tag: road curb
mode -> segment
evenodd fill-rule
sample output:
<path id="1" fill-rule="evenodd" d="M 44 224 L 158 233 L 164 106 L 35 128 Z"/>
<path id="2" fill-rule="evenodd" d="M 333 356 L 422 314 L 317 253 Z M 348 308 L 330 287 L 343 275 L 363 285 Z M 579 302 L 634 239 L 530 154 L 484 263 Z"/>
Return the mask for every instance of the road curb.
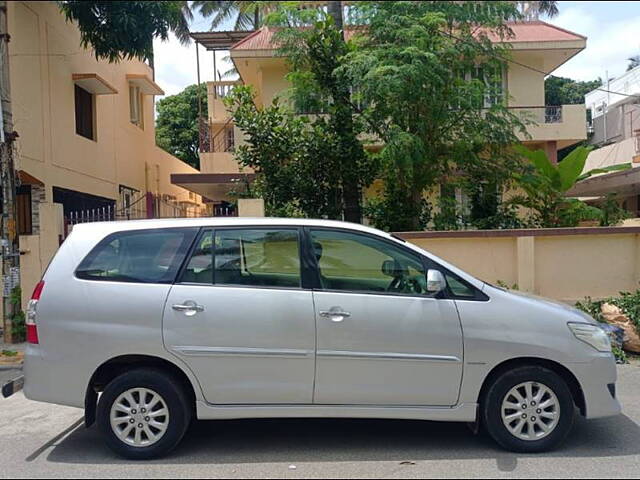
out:
<path id="1" fill-rule="evenodd" d="M 0 371 L 17 370 L 21 370 L 23 366 L 23 364 L 22 362 L 11 365 L 0 365 Z"/>

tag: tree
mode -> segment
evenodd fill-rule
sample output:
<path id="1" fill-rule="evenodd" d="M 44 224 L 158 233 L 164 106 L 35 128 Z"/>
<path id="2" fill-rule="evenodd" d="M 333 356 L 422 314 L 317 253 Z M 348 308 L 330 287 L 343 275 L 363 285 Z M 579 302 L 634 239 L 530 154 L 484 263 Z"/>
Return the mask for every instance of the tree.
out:
<path id="1" fill-rule="evenodd" d="M 294 114 L 289 108 L 275 100 L 273 104 L 259 109 L 255 104 L 255 96 L 251 87 L 238 87 L 224 101 L 232 112 L 234 122 L 245 134 L 245 142 L 236 148 L 235 157 L 240 165 L 254 169 L 257 176 L 253 189 L 264 198 L 267 216 L 294 216 L 337 219 L 341 218 L 342 208 L 337 159 L 333 152 L 336 147 L 334 137 L 326 132 L 330 131 L 324 118 L 318 117 L 312 122 L 306 117 Z"/>
<path id="2" fill-rule="evenodd" d="M 526 20 L 537 20 L 541 14 L 552 18 L 558 15 L 559 11 L 557 1 L 548 0 L 532 1 L 528 0 L 526 1 L 517 1 L 516 4 Z"/>
<path id="3" fill-rule="evenodd" d="M 569 78 L 550 76 L 545 79 L 545 104 L 551 106 L 557 106 L 569 104 L 584 104 L 585 100 L 585 94 L 603 85 L 601 79 L 589 81 L 577 81 Z"/>
<path id="4" fill-rule="evenodd" d="M 629 63 L 627 67 L 627 71 L 629 71 L 639 66 L 640 66 L 640 55 L 636 55 L 628 58 Z"/>
<path id="5" fill-rule="evenodd" d="M 354 42 L 359 46 L 347 55 L 346 66 L 341 71 L 355 87 L 359 102 L 363 104 L 362 117 L 383 142 L 380 158 L 384 168 L 383 209 L 376 205 L 378 211 L 386 212 L 385 217 L 374 219 L 380 227 L 397 230 L 424 228 L 427 210 L 425 192 L 457 173 L 472 172 L 476 178 L 484 178 L 498 185 L 510 177 L 517 159 L 507 147 L 518 142 L 517 131 L 527 134 L 520 119 L 507 109 L 502 86 L 503 58 L 508 55 L 507 46 L 491 42 L 485 33 L 492 31 L 506 37 L 510 33 L 506 22 L 518 14 L 512 2 L 376 2 L 370 10 L 367 27 Z"/>
<path id="6" fill-rule="evenodd" d="M 157 114 L 156 119 L 156 142 L 158 146 L 195 168 L 199 168 L 199 135 L 198 102 L 199 96 L 206 98 L 207 93 L 206 84 L 188 86 L 181 93 L 160 99 L 156 105 Z M 203 105 L 203 117 L 207 118 L 207 106 L 205 101 Z"/>
<path id="7" fill-rule="evenodd" d="M 328 13 L 318 10 L 301 11 L 297 9 L 289 10 L 283 8 L 269 19 L 272 23 L 286 27 L 278 33 L 277 38 L 281 45 L 280 51 L 287 59 L 291 67 L 291 72 L 287 77 L 292 85 L 292 96 L 300 102 L 310 104 L 315 104 L 316 112 L 322 112 L 326 117 L 327 134 L 333 139 L 335 150 L 329 153 L 340 160 L 336 165 L 338 169 L 344 220 L 357 223 L 362 222 L 362 191 L 373 181 L 375 168 L 367 155 L 359 138 L 362 128 L 358 121 L 354 117 L 357 112 L 351 98 L 352 86 L 348 78 L 338 70 L 343 64 L 343 60 L 350 48 L 344 39 L 342 12 L 341 2 L 329 2 Z M 298 28 L 303 23 L 311 23 L 308 28 Z"/>
<path id="8" fill-rule="evenodd" d="M 81 34 L 81 45 L 85 48 L 94 48 L 96 59 L 105 59 L 111 62 L 134 58 L 150 61 L 153 69 L 153 38 L 159 38 L 167 41 L 172 31 L 182 43 L 190 42 L 188 23 L 192 15 L 187 1 L 129 1 L 125 2 L 66 0 L 58 3 L 67 20 L 76 22 Z"/>
<path id="9" fill-rule="evenodd" d="M 566 193 L 578 182 L 597 174 L 630 169 L 632 164 L 622 164 L 590 170 L 583 173 L 586 161 L 592 147 L 579 147 L 575 149 L 561 162 L 555 165 L 549 160 L 547 154 L 542 150 L 532 151 L 522 146 L 517 146 L 516 151 L 531 162 L 522 173 L 515 173 L 515 180 L 524 193 L 511 198 L 511 203 L 523 206 L 532 211 L 531 223 L 536 226 L 546 228 L 575 226 L 580 220 L 595 219 L 601 219 L 601 213 L 598 209 L 591 207 L 576 199 L 567 198 Z"/>
<path id="10" fill-rule="evenodd" d="M 198 9 L 201 15 L 206 18 L 213 17 L 210 26 L 211 31 L 217 30 L 226 22 L 232 21 L 234 30 L 256 30 L 261 27 L 264 20 L 266 11 L 276 2 L 242 1 L 223 1 L 197 0 L 192 2 L 192 9 Z"/>

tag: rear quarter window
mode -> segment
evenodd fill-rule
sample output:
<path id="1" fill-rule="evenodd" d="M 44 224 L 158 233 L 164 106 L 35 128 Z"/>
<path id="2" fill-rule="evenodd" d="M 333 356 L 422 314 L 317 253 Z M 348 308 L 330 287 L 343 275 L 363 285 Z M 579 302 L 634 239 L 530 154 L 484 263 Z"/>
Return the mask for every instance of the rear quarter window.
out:
<path id="1" fill-rule="evenodd" d="M 119 232 L 109 235 L 99 243 L 80 264 L 76 271 L 76 276 L 81 279 L 90 280 L 147 283 L 172 283 L 192 241 L 198 230 L 197 228 L 177 228 L 175 229 L 160 229 Z"/>

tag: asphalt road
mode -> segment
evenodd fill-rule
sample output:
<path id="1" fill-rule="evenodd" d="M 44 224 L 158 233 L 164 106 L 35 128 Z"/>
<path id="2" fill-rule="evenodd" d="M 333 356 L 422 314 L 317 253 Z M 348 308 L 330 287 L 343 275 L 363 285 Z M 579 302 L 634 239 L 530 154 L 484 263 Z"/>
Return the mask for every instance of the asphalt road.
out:
<path id="1" fill-rule="evenodd" d="M 640 471 L 640 365 L 620 366 L 619 395 L 624 407 L 624 414 L 614 418 L 588 421 L 578 418 L 568 442 L 557 452 L 539 455 L 520 455 L 502 451 L 483 435 L 475 436 L 463 424 L 407 421 L 331 420 L 268 420 L 197 422 L 191 428 L 180 447 L 169 458 L 148 462 L 129 462 L 114 456 L 103 444 L 95 427 L 87 430 L 82 424 L 82 412 L 77 409 L 37 403 L 26 400 L 21 393 L 0 401 L 0 477 L 12 478 L 31 477 L 110 477 L 114 478 L 185 477 L 253 478 L 362 477 L 368 478 L 517 477 L 604 477 L 637 477 Z"/>

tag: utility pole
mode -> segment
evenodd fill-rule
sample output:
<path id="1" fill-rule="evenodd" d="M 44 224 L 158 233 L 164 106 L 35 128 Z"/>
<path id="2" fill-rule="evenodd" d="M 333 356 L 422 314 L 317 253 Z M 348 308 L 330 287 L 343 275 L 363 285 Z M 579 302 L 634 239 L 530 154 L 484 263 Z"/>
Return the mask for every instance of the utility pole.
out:
<path id="1" fill-rule="evenodd" d="M 8 344 L 15 340 L 12 330 L 12 319 L 15 312 L 11 300 L 11 294 L 16 287 L 20 287 L 20 272 L 19 239 L 17 232 L 16 191 L 16 174 L 14 164 L 14 144 L 17 134 L 14 130 L 11 106 L 8 45 L 10 40 L 7 23 L 7 1 L 0 1 L 0 90 L 2 125 L 2 130 L 0 134 L 0 187 L 2 198 L 2 213 L 0 225 L 0 249 L 2 262 L 4 339 Z"/>

